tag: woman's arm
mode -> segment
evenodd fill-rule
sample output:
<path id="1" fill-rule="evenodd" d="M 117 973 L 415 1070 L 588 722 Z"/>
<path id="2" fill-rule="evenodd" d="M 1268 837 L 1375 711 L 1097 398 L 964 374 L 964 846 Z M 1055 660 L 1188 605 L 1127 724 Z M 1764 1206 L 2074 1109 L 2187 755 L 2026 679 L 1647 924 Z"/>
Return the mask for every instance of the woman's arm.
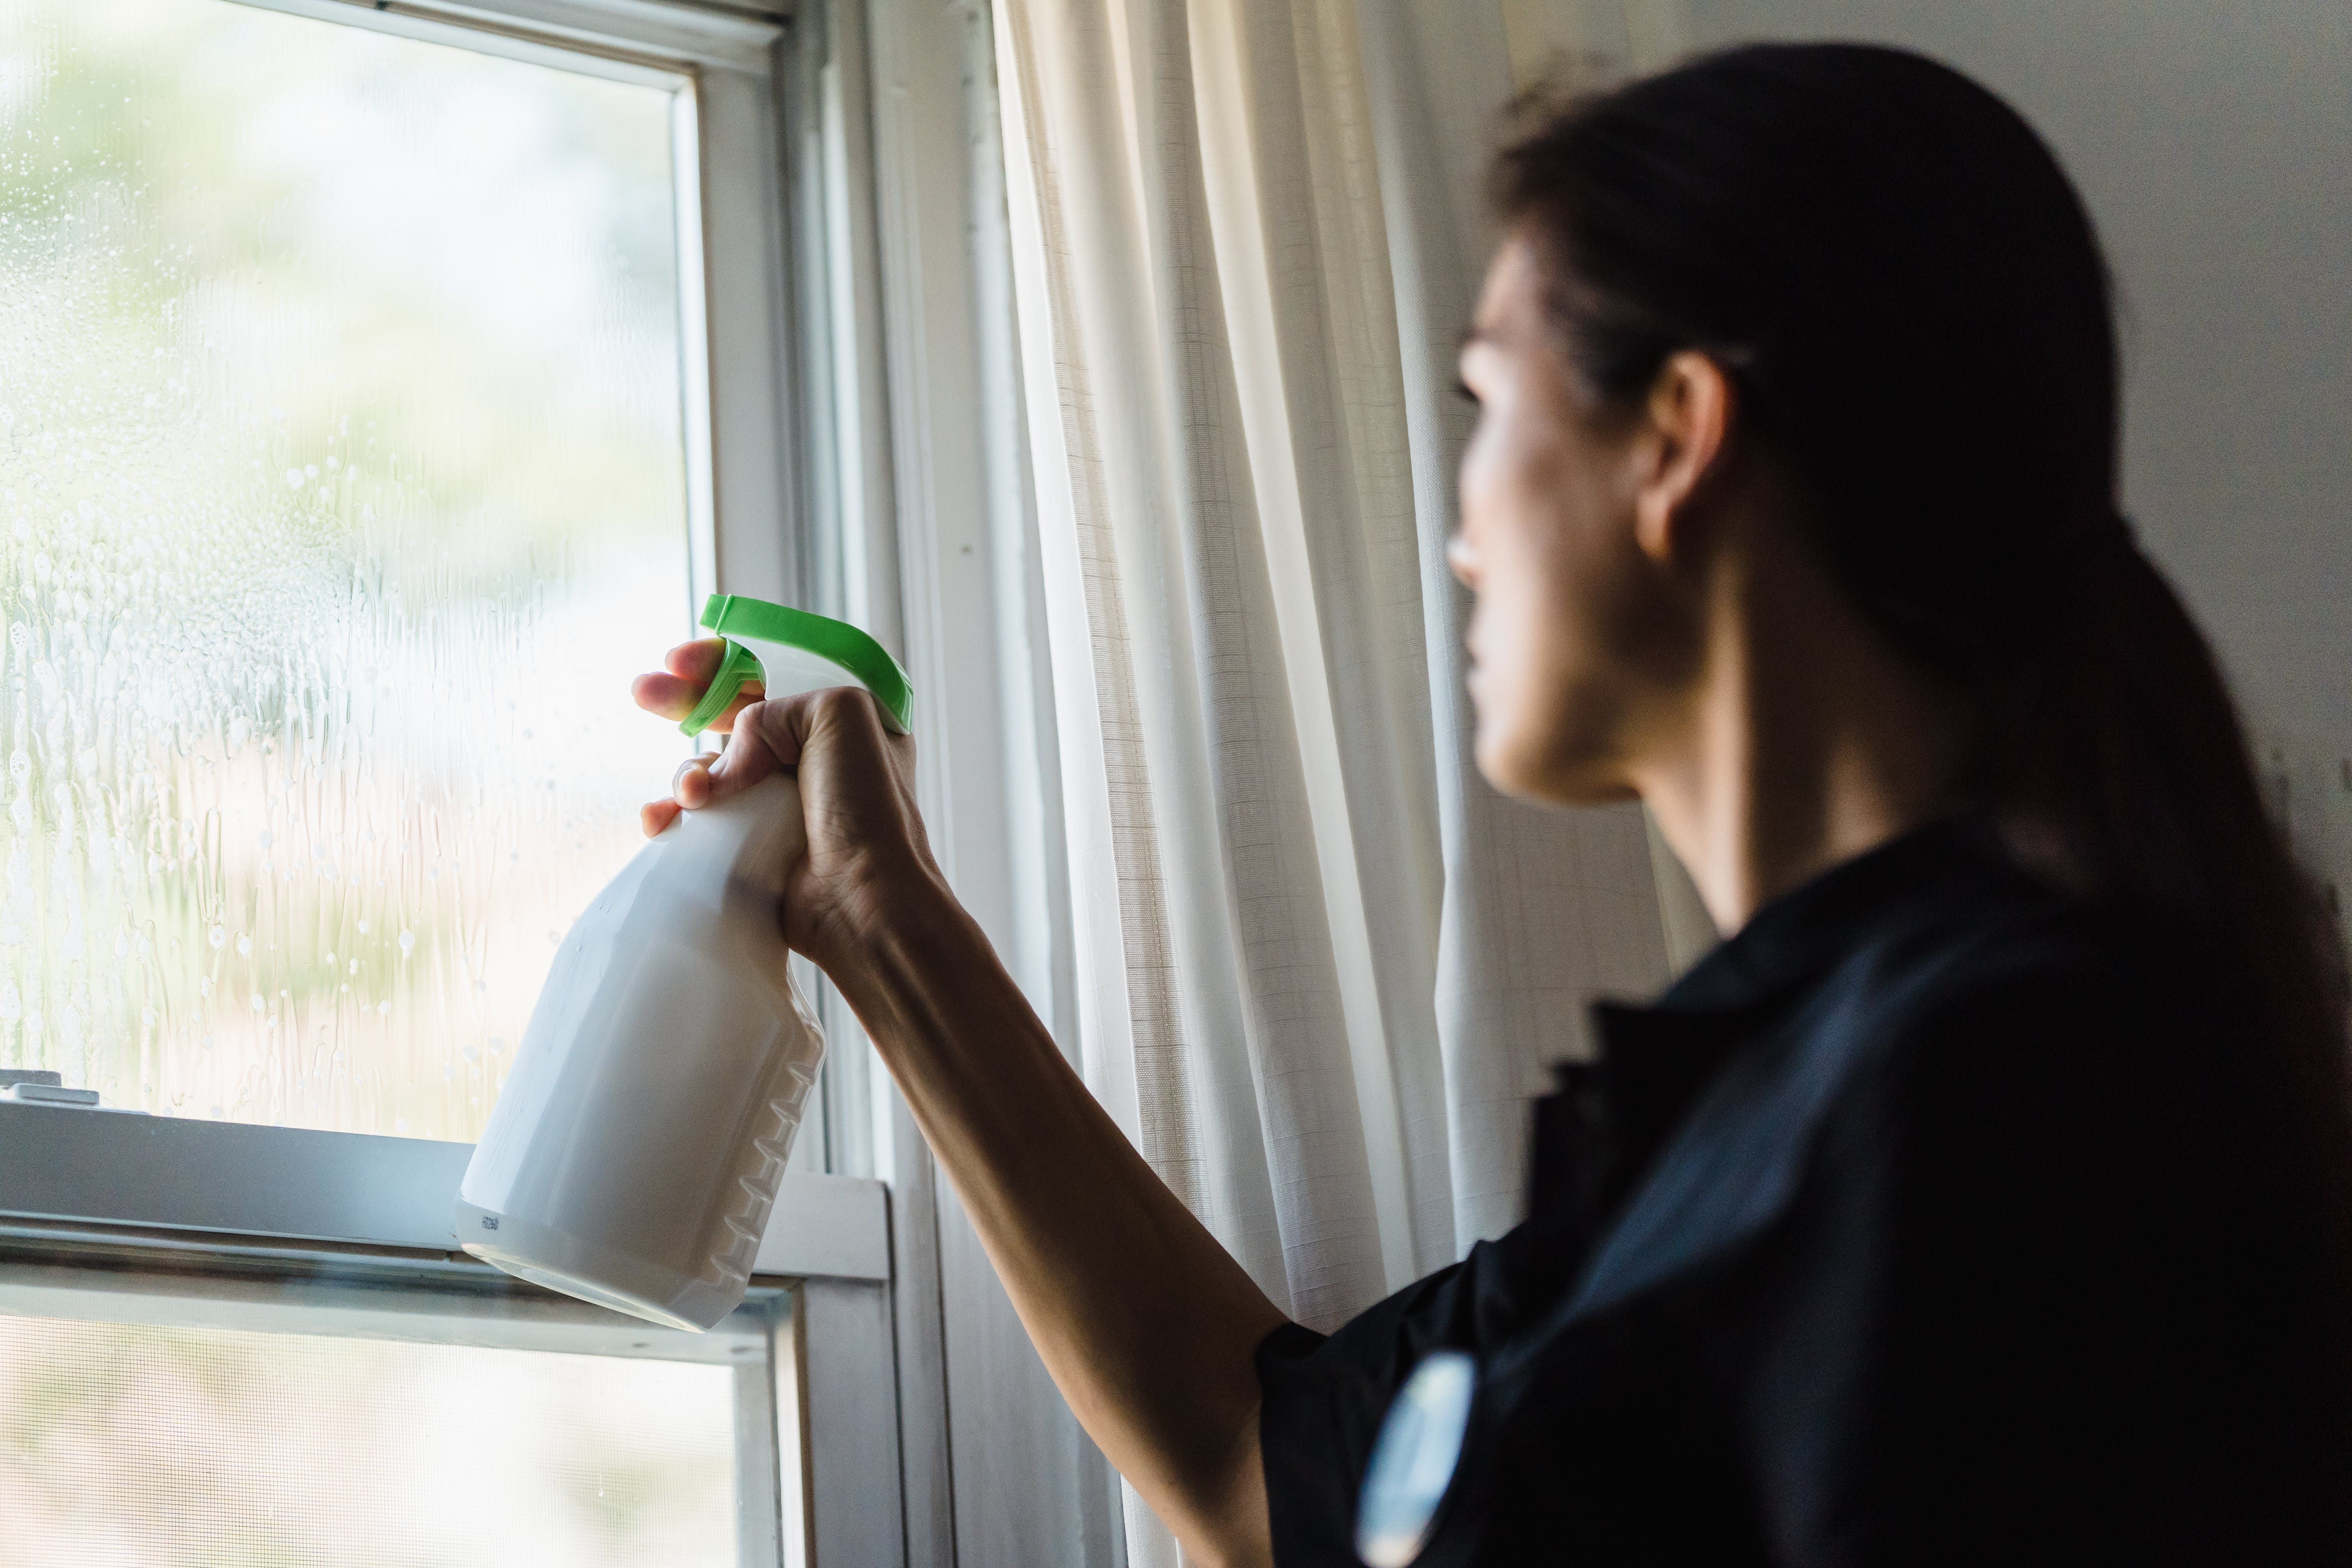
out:
<path id="1" fill-rule="evenodd" d="M 968 914 L 945 897 L 909 903 L 874 934 L 866 960 L 833 976 L 880 1049 L 940 1164 L 953 1182 L 1025 1327 L 1081 1424 L 1150 1507 L 1184 1542 L 1190 1561 L 1212 1563 L 1270 1563 L 1266 1498 L 1257 1441 L 1258 1388 L 1252 1352 L 1285 1318 L 1149 1167 L 1071 1069 Z"/>
<path id="2" fill-rule="evenodd" d="M 1043 1360 L 1087 1431 L 1199 1563 L 1270 1563 L 1267 1504 L 1257 1438 L 1256 1344 L 1286 1319 L 1139 1157 L 1073 1070 L 930 859 L 912 796 L 911 742 L 888 736 L 863 692 L 835 691 L 746 707 L 728 719 L 736 738 L 716 765 L 682 771 L 673 801 L 646 807 L 647 830 L 788 765 L 797 768 L 810 841 L 806 862 L 786 889 L 786 938 L 825 970 L 871 1037 L 965 1207 Z M 672 655 L 672 675 L 641 679 L 638 700 L 657 711 L 682 710 L 709 678 L 714 645 L 703 642 Z"/>

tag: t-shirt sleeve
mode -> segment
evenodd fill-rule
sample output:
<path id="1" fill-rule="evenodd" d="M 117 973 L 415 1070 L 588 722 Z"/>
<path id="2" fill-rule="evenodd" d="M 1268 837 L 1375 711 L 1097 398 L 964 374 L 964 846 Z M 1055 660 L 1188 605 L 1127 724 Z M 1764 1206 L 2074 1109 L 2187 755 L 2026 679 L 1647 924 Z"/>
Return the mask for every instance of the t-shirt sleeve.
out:
<path id="1" fill-rule="evenodd" d="M 1255 1356 L 1261 1386 L 1260 1447 L 1265 1467 L 1276 1564 L 1280 1568 L 1360 1568 L 1353 1547 L 1358 1494 L 1381 1426 L 1396 1392 L 1428 1353 L 1442 1347 L 1481 1352 L 1527 1283 L 1520 1256 L 1529 1243 L 1524 1229 L 1494 1243 L 1479 1243 L 1464 1262 L 1435 1274 L 1381 1302 L 1327 1337 L 1293 1323 L 1277 1328 L 1259 1346 Z"/>
<path id="2" fill-rule="evenodd" d="M 1570 1287 L 1612 1189 L 1601 1180 L 1617 1168 L 1618 1144 L 1600 1138 L 1574 1111 L 1567 1094 L 1538 1099 L 1534 1109 L 1530 1218 L 1495 1241 L 1477 1242 L 1461 1263 L 1439 1271 L 1377 1304 L 1328 1337 L 1292 1323 L 1272 1332 L 1255 1352 L 1263 1401 L 1259 1431 L 1278 1568 L 1360 1568 L 1354 1546 L 1359 1492 L 1376 1441 L 1396 1394 L 1429 1354 L 1439 1350 L 1468 1351 L 1481 1362 L 1530 1316 L 1556 1303 Z"/>
<path id="3" fill-rule="evenodd" d="M 1260 1447 L 1265 1468 L 1275 1561 L 1283 1568 L 1328 1564 L 1333 1568 L 1358 1568 L 1347 1530 L 1353 1490 L 1368 1466 L 1371 1428 L 1357 1410 L 1386 1382 L 1385 1371 L 1351 1363 L 1347 1347 L 1334 1349 L 1329 1339 L 1294 1322 L 1276 1329 L 1256 1349 L 1255 1362 L 1261 1387 Z"/>

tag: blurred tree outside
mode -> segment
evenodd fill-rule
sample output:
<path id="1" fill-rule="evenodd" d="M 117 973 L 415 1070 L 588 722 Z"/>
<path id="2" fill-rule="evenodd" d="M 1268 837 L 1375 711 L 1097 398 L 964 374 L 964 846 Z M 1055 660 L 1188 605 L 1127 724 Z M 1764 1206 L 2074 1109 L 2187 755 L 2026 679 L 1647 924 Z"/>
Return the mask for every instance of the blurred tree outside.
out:
<path id="1" fill-rule="evenodd" d="M 23 1568 L 726 1568 L 736 1563 L 730 1367 L 457 1346 L 0 1317 L 0 1562 Z"/>
<path id="2" fill-rule="evenodd" d="M 117 1103 L 160 1112 L 465 1140 L 478 1133 L 562 930 L 635 846 L 634 805 L 663 788 L 682 741 L 627 704 L 625 679 L 689 626 L 669 93 L 215 0 L 16 0 L 0 11 L 0 740 L 7 758 L 0 868 L 0 1065 L 53 1068 Z"/>

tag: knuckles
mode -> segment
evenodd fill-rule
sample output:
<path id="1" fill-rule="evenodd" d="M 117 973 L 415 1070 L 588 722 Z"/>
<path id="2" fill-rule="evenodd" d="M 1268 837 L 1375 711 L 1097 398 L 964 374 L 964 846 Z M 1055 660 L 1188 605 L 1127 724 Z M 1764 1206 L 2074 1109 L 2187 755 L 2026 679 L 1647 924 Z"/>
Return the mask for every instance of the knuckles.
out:
<path id="1" fill-rule="evenodd" d="M 847 722 L 865 728 L 877 727 L 876 706 L 870 694 L 856 687 L 837 687 L 809 693 L 804 699 L 805 710 L 813 722 L 834 724 Z"/>

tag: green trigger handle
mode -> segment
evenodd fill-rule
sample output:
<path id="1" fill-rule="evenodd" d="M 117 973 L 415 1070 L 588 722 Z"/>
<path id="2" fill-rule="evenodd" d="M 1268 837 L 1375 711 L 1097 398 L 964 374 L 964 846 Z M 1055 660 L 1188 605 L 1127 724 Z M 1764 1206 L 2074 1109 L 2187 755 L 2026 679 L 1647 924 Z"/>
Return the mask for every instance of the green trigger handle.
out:
<path id="1" fill-rule="evenodd" d="M 719 668 L 699 702 L 679 727 L 688 737 L 698 736 L 725 711 L 747 681 L 761 679 L 763 671 L 758 658 L 741 645 L 729 638 L 724 644 L 726 651 Z"/>
<path id="2" fill-rule="evenodd" d="M 770 698 L 789 697 L 798 692 L 856 683 L 875 697 L 887 727 L 898 734 L 908 732 L 912 691 L 903 668 L 874 637 L 847 623 L 742 595 L 713 595 L 705 606 L 700 625 L 725 639 L 725 654 L 704 695 L 680 727 L 687 736 L 698 736 L 728 710 L 748 680 L 761 680 Z M 778 663 L 774 669 L 763 669 L 761 655 L 745 643 L 756 644 Z"/>

